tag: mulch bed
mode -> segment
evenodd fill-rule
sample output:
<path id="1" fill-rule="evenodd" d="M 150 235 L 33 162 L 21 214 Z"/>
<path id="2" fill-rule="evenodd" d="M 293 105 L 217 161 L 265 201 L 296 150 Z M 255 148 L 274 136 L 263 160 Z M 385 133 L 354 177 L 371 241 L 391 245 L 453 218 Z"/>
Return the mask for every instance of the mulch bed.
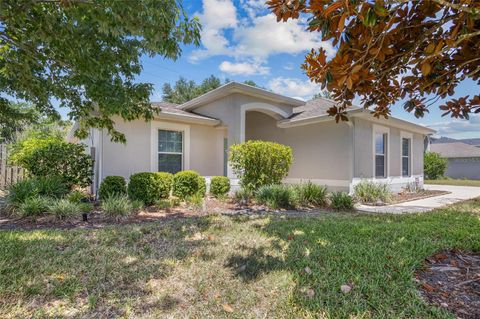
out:
<path id="1" fill-rule="evenodd" d="M 426 300 L 450 311 L 460 318 L 469 319 L 480 318 L 480 253 L 471 253 L 454 250 L 440 252 L 426 259 L 423 270 L 417 273 L 416 277 L 421 285 L 421 294 Z"/>
<path id="2" fill-rule="evenodd" d="M 451 193 L 447 191 L 433 190 L 421 190 L 423 191 L 415 192 L 403 192 L 395 194 L 394 193 L 393 203 L 400 203 L 409 201 L 423 199 L 447 194 Z"/>

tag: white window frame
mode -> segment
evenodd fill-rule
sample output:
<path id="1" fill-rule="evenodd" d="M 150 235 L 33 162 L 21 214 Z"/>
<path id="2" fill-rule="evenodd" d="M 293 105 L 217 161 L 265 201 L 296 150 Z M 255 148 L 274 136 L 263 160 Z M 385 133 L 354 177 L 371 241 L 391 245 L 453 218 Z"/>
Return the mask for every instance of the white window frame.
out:
<path id="1" fill-rule="evenodd" d="M 372 150 L 373 166 L 372 164 L 373 169 L 372 174 L 374 179 L 378 179 L 382 180 L 390 177 L 390 130 L 388 127 L 377 125 L 373 125 L 372 144 Z M 385 139 L 386 145 L 384 146 L 385 150 L 385 157 L 384 161 L 385 169 L 384 167 L 385 172 L 385 176 L 381 177 L 377 177 L 376 174 L 376 134 L 387 134 Z"/>
<path id="2" fill-rule="evenodd" d="M 414 174 L 412 174 L 413 170 L 413 135 L 412 133 L 404 132 L 402 131 L 400 135 L 400 176 L 402 177 L 410 177 Z M 408 175 L 406 176 L 403 175 L 403 157 L 404 159 L 403 152 L 403 139 L 408 139 L 410 140 L 409 145 L 409 168 Z"/>
<path id="3" fill-rule="evenodd" d="M 151 146 L 150 157 L 151 169 L 152 172 L 158 172 L 158 153 L 167 154 L 169 152 L 159 152 L 158 145 L 158 136 L 160 130 L 174 131 L 183 132 L 183 139 L 182 170 L 190 170 L 190 125 L 181 124 L 168 122 L 156 121 L 151 121 L 151 140 L 150 138 Z M 179 154 L 177 153 L 170 153 L 173 154 Z"/>

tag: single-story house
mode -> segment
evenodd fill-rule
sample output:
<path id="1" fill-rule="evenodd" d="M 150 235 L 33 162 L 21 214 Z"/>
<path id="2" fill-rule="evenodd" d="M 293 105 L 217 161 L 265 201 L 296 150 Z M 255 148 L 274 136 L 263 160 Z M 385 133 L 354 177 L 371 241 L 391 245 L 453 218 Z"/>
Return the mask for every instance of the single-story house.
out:
<path id="1" fill-rule="evenodd" d="M 452 178 L 457 178 L 464 179 L 462 178 L 480 180 L 480 148 L 460 141 L 459 142 L 443 143 L 432 143 L 430 146 L 430 151 L 438 153 L 443 157 L 447 158 L 448 162 L 447 170 L 445 176 Z"/>
<path id="2" fill-rule="evenodd" d="M 144 171 L 165 171 L 173 173 L 182 170 L 195 170 L 205 177 L 220 175 L 231 177 L 233 187 L 239 184 L 228 163 L 228 150 L 231 145 L 249 140 L 261 140 L 272 141 L 291 146 L 293 150 L 294 160 L 285 183 L 296 183 L 309 180 L 314 183 L 325 185 L 334 190 L 351 190 L 354 185 L 363 179 L 367 179 L 387 183 L 394 189 L 399 189 L 411 183 L 423 184 L 424 139 L 435 131 L 420 125 L 392 117 L 388 119 L 376 119 L 367 111 L 356 106 L 348 110 L 350 121 L 337 123 L 326 112 L 335 102 L 324 97 L 307 102 L 236 82 L 231 82 L 180 105 L 162 102 L 154 103 L 162 111 L 151 121 L 137 120 L 126 122 L 119 118 L 114 119 L 116 128 L 126 135 L 127 144 L 113 143 L 105 131 L 92 129 L 90 137 L 82 142 L 91 147 L 95 157 L 95 175 L 93 188 L 97 189 L 103 178 L 110 175 L 120 175 L 128 179 L 131 174 Z"/>

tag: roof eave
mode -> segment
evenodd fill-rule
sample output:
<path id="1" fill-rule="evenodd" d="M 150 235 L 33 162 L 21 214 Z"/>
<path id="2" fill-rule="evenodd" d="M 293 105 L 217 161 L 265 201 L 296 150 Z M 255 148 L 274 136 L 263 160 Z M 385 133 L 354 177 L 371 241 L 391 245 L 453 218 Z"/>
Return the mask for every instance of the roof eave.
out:
<path id="1" fill-rule="evenodd" d="M 247 95 L 254 96 L 273 101 L 278 103 L 285 104 L 295 107 L 304 105 L 306 101 L 303 101 L 271 92 L 263 89 L 235 82 L 231 82 L 184 103 L 179 107 L 185 111 L 191 110 L 228 95 L 236 93 L 242 93 Z"/>
<path id="2" fill-rule="evenodd" d="M 277 122 L 277 127 L 281 128 L 285 128 L 301 126 L 319 123 L 331 121 L 335 120 L 335 118 L 327 114 L 323 114 L 325 115 L 314 116 L 306 118 L 298 119 L 300 120 L 290 119 L 284 120 Z M 349 114 L 354 114 L 362 111 L 360 110 L 362 109 L 353 109 L 346 112 Z"/>
<path id="3" fill-rule="evenodd" d="M 162 111 L 155 115 L 153 119 L 160 119 L 176 121 L 195 124 L 199 124 L 209 126 L 216 126 L 220 124 L 220 120 L 211 118 L 204 118 L 193 115 L 184 114 L 180 114 L 172 112 L 170 112 L 167 110 L 162 110 Z"/>

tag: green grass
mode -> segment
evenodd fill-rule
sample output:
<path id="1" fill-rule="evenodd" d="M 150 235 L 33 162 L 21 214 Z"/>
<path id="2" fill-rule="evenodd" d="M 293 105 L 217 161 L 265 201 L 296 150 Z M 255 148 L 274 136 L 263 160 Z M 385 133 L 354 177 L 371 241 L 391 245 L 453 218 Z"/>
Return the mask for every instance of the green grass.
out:
<path id="1" fill-rule="evenodd" d="M 424 259 L 438 250 L 449 248 L 480 251 L 480 199 L 425 214 L 401 215 L 365 215 L 346 213 L 327 213 L 321 217 L 264 217 L 258 218 L 213 216 L 139 225 L 115 226 L 92 230 L 68 230 L 0 231 L 0 318 L 102 317 L 194 318 L 293 318 L 455 318 L 442 309 L 426 304 L 417 293 L 417 284 L 412 279 L 414 272 L 421 268 Z M 353 284 L 352 292 L 345 294 L 340 291 L 340 285 Z M 307 297 L 308 288 L 314 291 L 314 297 Z M 312 273 L 304 272 L 308 266 Z"/>
<path id="2" fill-rule="evenodd" d="M 480 187 L 480 180 L 457 179 L 456 179 L 441 179 L 437 180 L 425 180 L 424 183 L 427 184 L 447 185 L 462 186 L 473 186 Z"/>

